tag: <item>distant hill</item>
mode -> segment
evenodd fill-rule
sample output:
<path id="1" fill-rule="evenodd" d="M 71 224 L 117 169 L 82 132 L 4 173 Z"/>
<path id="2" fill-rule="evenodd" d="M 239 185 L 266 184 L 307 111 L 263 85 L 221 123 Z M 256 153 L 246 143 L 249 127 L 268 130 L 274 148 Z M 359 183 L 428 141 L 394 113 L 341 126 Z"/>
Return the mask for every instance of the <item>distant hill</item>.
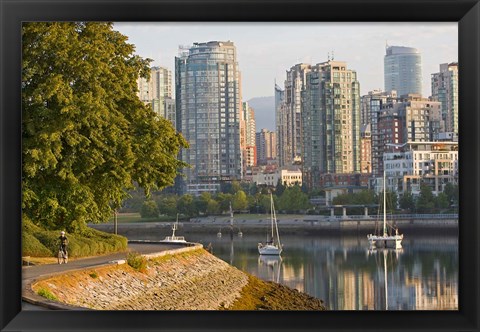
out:
<path id="1" fill-rule="evenodd" d="M 275 101 L 274 96 L 269 96 L 267 97 L 256 97 L 248 100 L 248 104 L 253 108 L 255 112 L 256 126 L 256 131 L 260 132 L 261 129 L 265 128 L 271 131 L 275 131 Z"/>

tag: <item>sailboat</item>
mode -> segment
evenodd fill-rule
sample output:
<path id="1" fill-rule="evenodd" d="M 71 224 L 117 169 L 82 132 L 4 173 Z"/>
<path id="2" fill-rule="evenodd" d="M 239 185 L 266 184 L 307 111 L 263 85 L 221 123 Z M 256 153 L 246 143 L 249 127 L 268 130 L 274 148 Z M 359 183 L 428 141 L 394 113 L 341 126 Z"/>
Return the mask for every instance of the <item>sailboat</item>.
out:
<path id="1" fill-rule="evenodd" d="M 388 248 L 403 248 L 401 243 L 403 239 L 403 234 L 398 234 L 398 228 L 395 228 L 395 235 L 388 235 L 387 229 L 386 206 L 386 174 L 384 170 L 383 189 L 383 234 L 368 234 L 367 238 L 371 247 Z"/>
<path id="2" fill-rule="evenodd" d="M 168 236 L 161 242 L 178 243 L 186 243 L 186 241 L 184 237 L 182 236 L 177 236 L 176 237 L 175 232 L 178 228 L 178 212 L 176 221 L 172 226 L 172 236 Z"/>
<path id="3" fill-rule="evenodd" d="M 282 251 L 282 247 L 279 236 L 275 210 L 273 199 L 273 195 L 271 193 L 271 236 L 269 241 L 267 234 L 267 240 L 265 244 L 261 243 L 258 243 L 258 250 L 260 255 L 280 255 Z"/>

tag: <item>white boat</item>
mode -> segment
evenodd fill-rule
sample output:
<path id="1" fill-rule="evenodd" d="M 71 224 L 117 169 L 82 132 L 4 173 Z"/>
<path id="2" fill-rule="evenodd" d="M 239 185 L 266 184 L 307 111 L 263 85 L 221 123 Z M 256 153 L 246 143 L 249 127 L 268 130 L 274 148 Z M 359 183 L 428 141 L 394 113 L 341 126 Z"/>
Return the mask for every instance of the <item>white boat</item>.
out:
<path id="1" fill-rule="evenodd" d="M 184 237 L 182 236 L 177 236 L 176 237 L 175 232 L 178 228 L 178 215 L 177 213 L 177 218 L 175 223 L 172 226 L 172 236 L 166 236 L 162 242 L 177 243 L 186 243 L 186 241 Z"/>
<path id="2" fill-rule="evenodd" d="M 369 244 L 371 248 L 402 248 L 403 234 L 398 234 L 398 228 L 395 228 L 395 234 L 389 235 L 387 231 L 386 204 L 386 176 L 384 170 L 383 189 L 383 234 L 368 234 L 367 237 Z"/>
<path id="3" fill-rule="evenodd" d="M 271 234 L 269 239 L 267 234 L 267 239 L 266 243 L 258 243 L 258 250 L 260 255 L 275 255 L 279 256 L 282 251 L 282 246 L 280 241 L 276 216 L 273 199 L 273 195 L 271 193 Z"/>

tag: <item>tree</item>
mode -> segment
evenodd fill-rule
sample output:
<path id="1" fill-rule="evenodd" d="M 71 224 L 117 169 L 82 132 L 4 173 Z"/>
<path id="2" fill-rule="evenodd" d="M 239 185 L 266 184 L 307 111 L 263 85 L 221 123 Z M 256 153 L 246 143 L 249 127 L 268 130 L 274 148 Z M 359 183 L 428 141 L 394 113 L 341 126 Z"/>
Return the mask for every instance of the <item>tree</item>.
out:
<path id="1" fill-rule="evenodd" d="M 414 211 L 415 207 L 415 201 L 412 194 L 409 192 L 405 192 L 400 199 L 399 204 L 401 209 L 407 210 L 411 212 Z"/>
<path id="2" fill-rule="evenodd" d="M 210 215 L 214 215 L 219 213 L 219 205 L 217 201 L 213 199 L 210 199 L 207 205 L 207 214 Z"/>
<path id="3" fill-rule="evenodd" d="M 185 194 L 180 197 L 177 203 L 177 208 L 178 212 L 186 216 L 191 217 L 195 215 L 196 215 L 196 209 L 194 205 L 194 200 L 193 196 L 189 194 Z"/>
<path id="4" fill-rule="evenodd" d="M 422 184 L 420 186 L 420 194 L 418 198 L 417 197 L 416 205 L 417 211 L 421 213 L 431 213 L 434 208 L 435 204 L 434 200 L 434 196 L 431 189 L 428 185 Z"/>
<path id="5" fill-rule="evenodd" d="M 448 209 L 450 206 L 450 200 L 448 199 L 448 195 L 442 192 L 441 191 L 434 199 L 434 203 L 436 208 L 439 209 Z"/>
<path id="6" fill-rule="evenodd" d="M 195 198 L 195 206 L 198 212 L 205 213 L 207 212 L 208 204 L 211 199 L 211 194 L 207 192 L 203 192 L 196 200 Z"/>
<path id="7" fill-rule="evenodd" d="M 278 179 L 277 184 L 275 190 L 275 196 L 276 194 L 279 198 L 282 195 L 286 188 L 284 184 L 283 185 L 281 179 Z"/>
<path id="8" fill-rule="evenodd" d="M 293 213 L 302 210 L 307 210 L 310 206 L 309 201 L 307 195 L 301 191 L 301 188 L 298 185 L 292 186 L 286 188 L 279 200 L 279 205 L 278 210 L 284 210 L 288 213 Z"/>
<path id="9" fill-rule="evenodd" d="M 161 214 L 171 216 L 176 216 L 177 212 L 177 199 L 178 199 L 176 195 L 163 195 L 156 199 L 160 215 Z"/>
<path id="10" fill-rule="evenodd" d="M 160 189 L 173 184 L 177 171 L 187 165 L 177 159 L 178 151 L 189 144 L 177 133 L 169 121 L 159 117 L 136 96 L 138 76 L 148 77 L 150 60 L 134 55 L 134 45 L 126 43 L 127 37 L 114 30 L 112 23 L 98 22 L 34 22 L 23 24 L 22 29 L 22 205 L 24 213 L 38 224 L 51 229 L 64 228 L 70 231 L 80 231 L 90 222 L 107 221 L 113 212 L 128 195 L 127 190 L 134 189 L 134 182 L 149 196 L 151 190 Z"/>
<path id="11" fill-rule="evenodd" d="M 247 197 L 244 191 L 240 190 L 238 191 L 237 191 L 233 197 L 232 204 L 232 209 L 238 211 L 242 210 L 246 210 L 248 206 L 248 202 Z"/>
<path id="12" fill-rule="evenodd" d="M 153 218 L 158 217 L 159 213 L 159 210 L 156 202 L 152 200 L 147 200 L 143 203 L 140 214 L 142 218 Z"/>
<path id="13" fill-rule="evenodd" d="M 229 210 L 229 207 L 233 197 L 231 194 L 219 193 L 218 193 L 216 197 L 216 201 L 218 202 L 219 206 L 220 213 L 222 213 Z"/>

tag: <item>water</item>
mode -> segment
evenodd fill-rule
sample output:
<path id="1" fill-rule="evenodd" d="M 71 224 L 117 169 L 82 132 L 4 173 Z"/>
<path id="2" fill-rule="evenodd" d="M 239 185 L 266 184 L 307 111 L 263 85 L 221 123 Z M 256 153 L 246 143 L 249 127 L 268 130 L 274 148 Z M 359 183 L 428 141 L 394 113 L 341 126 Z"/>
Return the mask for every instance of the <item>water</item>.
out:
<path id="1" fill-rule="evenodd" d="M 330 310 L 458 310 L 458 241 L 456 236 L 409 236 L 403 242 L 403 249 L 397 250 L 392 249 L 369 251 L 366 236 L 310 236 L 286 235 L 281 238 L 284 248 L 281 258 L 269 257 L 259 257 L 256 244 L 265 240 L 264 236 L 257 234 L 246 234 L 241 238 L 235 234 L 232 240 L 229 233 L 220 238 L 216 237 L 216 231 L 212 230 L 212 234 L 188 234 L 187 240 L 201 243 L 206 247 L 211 243 L 214 255 L 242 270 L 265 280 L 278 282 L 323 300 Z"/>

